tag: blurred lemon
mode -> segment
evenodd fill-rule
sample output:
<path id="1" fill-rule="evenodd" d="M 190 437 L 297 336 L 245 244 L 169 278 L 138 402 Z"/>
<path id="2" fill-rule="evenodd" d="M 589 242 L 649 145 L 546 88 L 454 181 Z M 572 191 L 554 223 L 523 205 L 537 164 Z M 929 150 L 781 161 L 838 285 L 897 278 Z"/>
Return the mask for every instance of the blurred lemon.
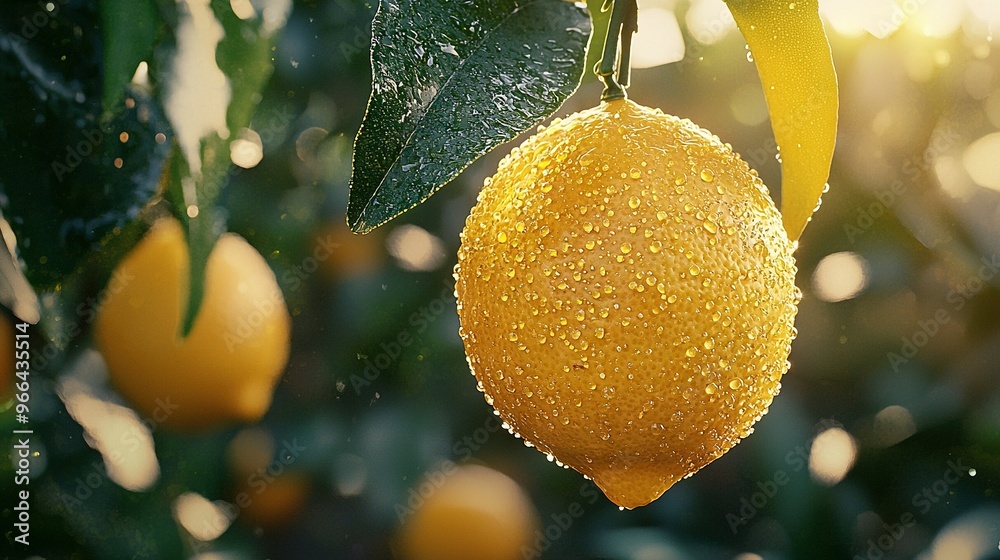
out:
<path id="1" fill-rule="evenodd" d="M 537 513 L 523 490 L 516 482 L 505 475 L 487 467 L 476 465 L 452 466 L 448 469 L 444 469 L 425 479 L 419 488 L 411 493 L 411 502 L 415 496 L 418 503 L 409 503 L 400 532 L 398 552 L 403 560 L 521 560 L 524 548 L 532 546 L 535 531 L 538 525 Z"/>
<path id="2" fill-rule="evenodd" d="M 158 221 L 143 240 L 124 258 L 115 271 L 116 287 L 100 308 L 94 327 L 95 342 L 107 362 L 112 383 L 134 407 L 156 423 L 180 430 L 212 429 L 235 421 L 254 422 L 268 410 L 276 383 L 287 362 L 289 350 L 290 318 L 274 275 L 263 259 L 244 239 L 234 234 L 224 234 L 212 250 L 206 268 L 204 299 L 189 336 L 180 338 L 180 321 L 187 302 L 189 267 L 188 248 L 180 224 L 171 218 Z"/>
<path id="3" fill-rule="evenodd" d="M 243 508 L 241 518 L 246 522 L 266 529 L 281 527 L 295 520 L 308 498 L 311 491 L 310 478 L 300 473 L 286 472 L 269 480 L 263 478 L 251 479 L 250 483 L 239 485 L 235 500 L 236 504 Z"/>
<path id="4" fill-rule="evenodd" d="M 612 501 L 625 508 L 645 505 L 734 446 L 767 411 L 787 368 L 797 301 L 793 252 L 779 214 L 757 174 L 715 136 L 690 122 L 620 99 L 560 120 L 513 150 L 485 185 L 464 227 L 455 275 L 461 330 L 470 366 L 487 398 L 514 431 L 541 451 L 592 478 Z"/>

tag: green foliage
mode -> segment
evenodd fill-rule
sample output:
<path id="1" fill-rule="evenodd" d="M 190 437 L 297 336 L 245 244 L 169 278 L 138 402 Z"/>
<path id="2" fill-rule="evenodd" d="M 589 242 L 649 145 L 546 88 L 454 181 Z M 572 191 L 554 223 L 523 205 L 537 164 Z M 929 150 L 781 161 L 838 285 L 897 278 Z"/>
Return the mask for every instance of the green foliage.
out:
<path id="1" fill-rule="evenodd" d="M 365 233 L 422 202 L 476 159 L 554 112 L 580 83 L 591 29 L 588 13 L 582 6 L 560 0 L 507 0 L 481 3 L 432 0 L 383 0 L 373 23 L 373 89 L 366 116 L 356 142 L 348 221 L 353 231 Z"/>
<path id="2" fill-rule="evenodd" d="M 0 40 L 0 93 L 6 108 L 0 127 L 5 149 L 0 151 L 0 190 L 5 196 L 3 213 L 17 235 L 27 277 L 38 291 L 50 290 L 68 277 L 91 252 L 101 247 L 102 241 L 133 220 L 155 192 L 158 174 L 166 155 L 166 146 L 155 141 L 156 132 L 169 130 L 156 103 L 142 91 L 131 91 L 132 106 L 122 106 L 108 122 L 101 119 L 100 87 L 91 77 L 101 75 L 101 39 L 94 12 L 63 7 L 60 15 L 67 24 L 53 28 L 31 29 L 31 36 L 9 35 Z M 132 140 L 122 143 L 122 133 Z"/>
<path id="3" fill-rule="evenodd" d="M 101 0 L 100 5 L 101 27 L 104 53 L 103 58 L 103 109 L 106 115 L 115 114 L 125 95 L 126 86 L 132 77 L 139 63 L 149 59 L 162 26 L 155 0 Z"/>

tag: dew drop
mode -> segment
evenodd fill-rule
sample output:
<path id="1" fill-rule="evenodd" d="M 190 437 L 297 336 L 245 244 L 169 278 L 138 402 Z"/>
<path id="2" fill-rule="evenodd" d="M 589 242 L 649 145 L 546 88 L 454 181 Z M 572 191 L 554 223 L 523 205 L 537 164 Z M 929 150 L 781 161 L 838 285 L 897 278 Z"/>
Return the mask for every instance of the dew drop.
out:
<path id="1" fill-rule="evenodd" d="M 497 235 L 497 241 L 501 243 L 506 243 L 508 239 L 507 233 L 503 232 L 499 232 Z"/>
<path id="2" fill-rule="evenodd" d="M 704 181 L 709 183 L 713 181 L 715 177 L 713 172 L 708 169 L 703 169 L 700 174 L 700 178 Z"/>
<path id="3" fill-rule="evenodd" d="M 630 208 L 635 209 L 636 209 L 640 206 L 641 202 L 639 198 L 635 196 L 631 196 L 628 202 Z"/>
<path id="4" fill-rule="evenodd" d="M 620 249 L 623 254 L 628 254 L 632 251 L 632 247 L 630 243 L 626 242 L 625 242 L 620 245 Z"/>

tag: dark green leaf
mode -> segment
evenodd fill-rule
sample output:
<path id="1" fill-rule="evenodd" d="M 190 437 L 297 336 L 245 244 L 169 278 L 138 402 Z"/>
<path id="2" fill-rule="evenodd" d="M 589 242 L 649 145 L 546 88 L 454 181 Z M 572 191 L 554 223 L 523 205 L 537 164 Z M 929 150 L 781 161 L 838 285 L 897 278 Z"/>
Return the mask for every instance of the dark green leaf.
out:
<path id="1" fill-rule="evenodd" d="M 373 89 L 364 122 L 357 138 L 348 214 L 349 223 L 354 232 L 367 232 L 423 201 L 479 157 L 553 113 L 578 86 L 582 74 L 591 25 L 586 6 L 558 0 L 383 0 L 373 22 Z"/>
<path id="2" fill-rule="evenodd" d="M 125 89 L 140 62 L 150 58 L 161 23 L 154 0 L 101 0 L 100 4 L 103 44 L 103 108 L 105 115 L 115 114 L 125 95 Z"/>
<path id="3" fill-rule="evenodd" d="M 26 264 L 25 275 L 37 291 L 49 290 L 62 283 L 107 236 L 132 221 L 155 192 L 168 146 L 166 140 L 169 130 L 158 107 L 143 91 L 127 91 L 132 102 L 109 121 L 100 120 L 100 87 L 89 87 L 101 67 L 99 30 L 96 9 L 64 6 L 58 14 L 63 25 L 35 29 L 31 38 L 0 34 L 0 131 L 0 186 L 2 210 L 17 237 L 20 254 Z M 57 53 L 51 52 L 52 45 L 59 45 Z"/>

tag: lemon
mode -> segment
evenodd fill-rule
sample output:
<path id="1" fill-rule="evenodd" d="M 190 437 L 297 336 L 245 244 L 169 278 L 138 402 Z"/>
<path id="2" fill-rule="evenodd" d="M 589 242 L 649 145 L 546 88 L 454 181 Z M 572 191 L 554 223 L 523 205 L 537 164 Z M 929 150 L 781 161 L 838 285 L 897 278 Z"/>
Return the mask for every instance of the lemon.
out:
<path id="1" fill-rule="evenodd" d="M 431 484 L 433 477 L 426 478 L 420 489 L 427 496 L 422 503 L 414 504 L 415 509 L 404 518 L 397 541 L 398 555 L 404 560 L 521 560 L 524 550 L 532 546 L 538 524 L 537 513 L 524 491 L 514 480 L 499 472 L 484 466 L 475 465 L 453 466 L 436 474 L 444 479 L 437 485 Z"/>
<path id="2" fill-rule="evenodd" d="M 111 382 L 131 404 L 154 424 L 182 430 L 198 430 L 219 427 L 235 421 L 254 422 L 270 408 L 273 390 L 286 364 L 289 352 L 290 318 L 275 277 L 263 258 L 242 238 L 234 234 L 224 234 L 212 250 L 206 266 L 203 302 L 190 334 L 181 338 L 180 323 L 187 302 L 189 267 L 188 248 L 180 224 L 171 218 L 158 221 L 143 240 L 124 258 L 115 271 L 115 289 L 104 301 L 95 320 L 94 341 L 107 363 Z"/>
<path id="3" fill-rule="evenodd" d="M 591 478 L 614 503 L 627 508 L 645 505 L 737 444 L 768 409 L 786 371 L 799 292 L 794 285 L 793 247 L 762 181 L 725 143 L 695 124 L 625 100 L 614 100 L 554 122 L 504 157 L 495 175 L 487 180 L 465 225 L 455 273 L 461 336 L 477 385 L 510 428 L 532 446 Z"/>

